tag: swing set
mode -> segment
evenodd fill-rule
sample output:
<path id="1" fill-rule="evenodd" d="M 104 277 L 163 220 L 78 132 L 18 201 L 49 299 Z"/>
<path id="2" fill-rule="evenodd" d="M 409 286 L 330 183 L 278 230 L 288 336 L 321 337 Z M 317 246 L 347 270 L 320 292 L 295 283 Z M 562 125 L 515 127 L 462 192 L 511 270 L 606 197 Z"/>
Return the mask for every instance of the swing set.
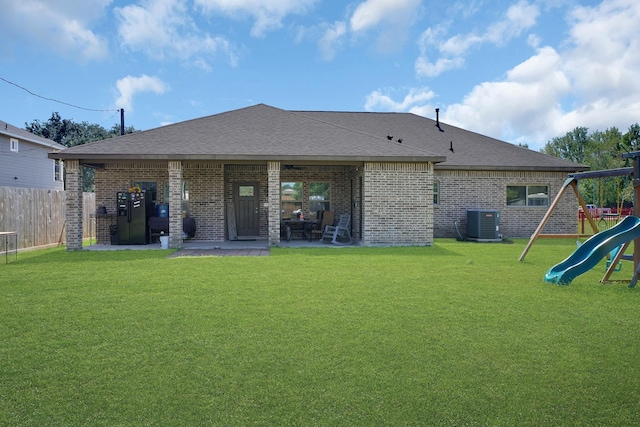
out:
<path id="1" fill-rule="evenodd" d="M 571 188 L 577 198 L 583 214 L 595 235 L 600 232 L 597 224 L 586 204 L 578 188 L 579 179 L 598 179 L 612 177 L 621 177 L 632 176 L 634 189 L 634 208 L 633 212 L 636 217 L 640 216 L 640 208 L 638 204 L 640 197 L 640 151 L 623 154 L 622 158 L 633 159 L 633 167 L 595 171 L 579 172 L 569 174 L 566 180 L 534 232 L 520 257 L 518 261 L 523 261 L 535 241 L 539 238 L 571 238 L 590 237 L 591 235 L 577 233 L 573 234 L 543 234 L 542 230 L 565 193 Z M 611 274 L 618 269 L 619 262 L 624 259 L 634 261 L 634 274 L 629 283 L 629 287 L 634 287 L 640 274 L 640 238 L 636 238 L 633 257 L 625 257 L 624 253 L 633 239 L 625 242 L 614 250 L 608 255 L 607 270 L 600 283 L 609 283 Z M 621 208 L 620 195 L 620 181 L 618 181 L 618 208 L 616 216 L 610 215 L 606 219 L 620 219 Z M 604 215 L 601 215 L 600 221 L 604 221 Z"/>

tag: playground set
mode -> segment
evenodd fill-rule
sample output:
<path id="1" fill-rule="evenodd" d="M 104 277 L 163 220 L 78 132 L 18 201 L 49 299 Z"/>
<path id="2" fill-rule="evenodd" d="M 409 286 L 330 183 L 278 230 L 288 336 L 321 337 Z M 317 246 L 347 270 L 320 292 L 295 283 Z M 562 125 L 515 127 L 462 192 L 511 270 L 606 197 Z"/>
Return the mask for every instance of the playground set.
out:
<path id="1" fill-rule="evenodd" d="M 623 154 L 623 158 L 633 159 L 633 167 L 595 171 L 582 172 L 569 174 L 567 179 L 551 204 L 545 215 L 534 232 L 520 257 L 518 261 L 523 261 L 534 242 L 539 238 L 588 237 L 583 234 L 542 234 L 543 228 L 559 202 L 568 189 L 572 187 L 581 208 L 581 212 L 587 220 L 594 233 L 588 240 L 578 246 L 576 250 L 565 260 L 550 268 L 543 278 L 546 282 L 567 285 L 576 277 L 592 269 L 604 258 L 608 258 L 606 272 L 600 283 L 611 283 L 610 276 L 621 267 L 620 260 L 634 261 L 634 273 L 629 282 L 629 288 L 635 287 L 640 273 L 640 208 L 637 203 L 640 199 L 640 151 Z M 622 218 L 615 226 L 603 231 L 599 231 L 598 227 L 578 188 L 579 179 L 614 177 L 618 176 L 632 176 L 634 189 L 633 214 Z M 633 256 L 624 254 L 627 249 L 634 240 Z"/>

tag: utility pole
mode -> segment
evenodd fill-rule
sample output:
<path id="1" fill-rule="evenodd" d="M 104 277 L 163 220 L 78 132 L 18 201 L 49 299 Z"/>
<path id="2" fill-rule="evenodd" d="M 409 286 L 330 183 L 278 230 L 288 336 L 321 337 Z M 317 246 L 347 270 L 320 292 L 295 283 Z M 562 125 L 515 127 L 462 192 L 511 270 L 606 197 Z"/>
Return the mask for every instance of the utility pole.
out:
<path id="1" fill-rule="evenodd" d="M 120 123 L 121 121 L 120 128 L 120 135 L 124 135 L 125 133 L 125 128 L 124 113 L 124 109 L 120 109 Z"/>

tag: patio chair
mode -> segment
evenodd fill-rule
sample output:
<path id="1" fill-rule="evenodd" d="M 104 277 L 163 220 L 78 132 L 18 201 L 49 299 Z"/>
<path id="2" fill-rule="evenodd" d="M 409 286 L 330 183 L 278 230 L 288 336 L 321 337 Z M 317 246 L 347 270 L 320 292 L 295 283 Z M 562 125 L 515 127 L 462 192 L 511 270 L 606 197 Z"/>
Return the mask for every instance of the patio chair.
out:
<path id="1" fill-rule="evenodd" d="M 323 213 L 321 213 L 321 219 L 316 228 L 312 229 L 311 232 L 310 241 L 312 241 L 314 236 L 317 236 L 319 240 L 323 235 L 326 226 L 331 225 L 332 227 L 334 220 L 334 211 L 318 211 Z"/>
<path id="2" fill-rule="evenodd" d="M 346 245 L 351 244 L 352 241 L 349 226 L 350 226 L 351 214 L 341 214 L 338 224 L 335 226 L 329 225 L 325 226 L 322 239 L 323 242 L 330 238 L 330 243 L 338 245 Z"/>

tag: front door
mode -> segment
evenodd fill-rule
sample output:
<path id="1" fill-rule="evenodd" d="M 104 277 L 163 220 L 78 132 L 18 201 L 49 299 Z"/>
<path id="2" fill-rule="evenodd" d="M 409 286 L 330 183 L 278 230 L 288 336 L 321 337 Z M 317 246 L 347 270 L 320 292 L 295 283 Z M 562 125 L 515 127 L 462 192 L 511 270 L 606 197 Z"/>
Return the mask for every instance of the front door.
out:
<path id="1" fill-rule="evenodd" d="M 234 183 L 234 198 L 237 234 L 239 237 L 244 236 L 259 236 L 259 183 L 255 182 L 248 182 L 246 183 Z"/>

